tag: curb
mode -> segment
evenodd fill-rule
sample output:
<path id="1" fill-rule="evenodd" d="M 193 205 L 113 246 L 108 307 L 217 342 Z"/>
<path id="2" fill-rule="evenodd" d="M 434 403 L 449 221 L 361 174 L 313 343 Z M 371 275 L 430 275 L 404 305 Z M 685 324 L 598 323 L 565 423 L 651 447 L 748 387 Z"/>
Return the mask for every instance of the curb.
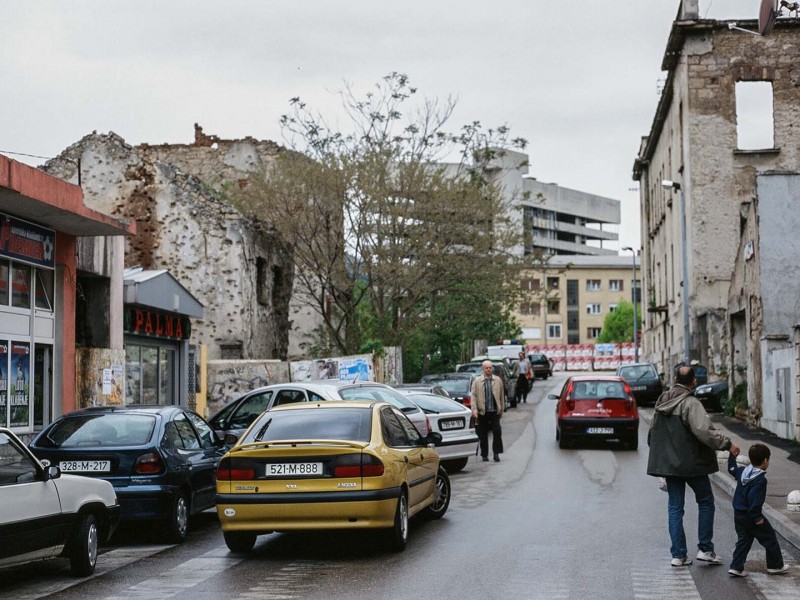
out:
<path id="1" fill-rule="evenodd" d="M 765 503 L 762 511 L 777 533 L 798 550 L 800 550 L 800 528 L 790 519 L 782 514 L 780 511 Z M 730 498 L 732 498 L 735 491 L 735 482 L 731 476 L 727 473 L 727 465 L 722 465 L 719 471 L 710 475 L 710 479 L 713 484 Z M 650 427 L 653 414 L 649 411 L 642 411 L 640 408 L 640 419 Z M 718 463 L 723 460 L 718 458 Z"/>

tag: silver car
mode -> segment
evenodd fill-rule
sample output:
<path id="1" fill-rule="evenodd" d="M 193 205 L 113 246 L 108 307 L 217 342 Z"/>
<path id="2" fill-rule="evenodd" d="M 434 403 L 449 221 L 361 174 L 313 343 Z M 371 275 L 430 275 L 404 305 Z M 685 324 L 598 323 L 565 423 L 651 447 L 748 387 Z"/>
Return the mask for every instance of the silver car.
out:
<path id="1" fill-rule="evenodd" d="M 274 384 L 258 388 L 244 394 L 227 405 L 210 418 L 208 422 L 220 437 L 232 436 L 238 439 L 256 418 L 265 411 L 276 406 L 293 403 L 338 400 L 374 400 L 388 402 L 403 412 L 417 428 L 423 436 L 427 435 L 431 430 L 424 412 L 402 394 L 386 385 L 374 382 L 353 382 L 345 380 L 326 380 L 322 381 Z"/>
<path id="2" fill-rule="evenodd" d="M 399 390 L 424 411 L 429 420 L 432 431 L 440 433 L 443 440 L 437 444 L 436 449 L 441 459 L 441 463 L 450 473 L 462 470 L 467 464 L 469 457 L 475 455 L 479 439 L 476 432 L 471 410 L 454 400 L 445 398 L 435 394 L 410 390 Z"/>

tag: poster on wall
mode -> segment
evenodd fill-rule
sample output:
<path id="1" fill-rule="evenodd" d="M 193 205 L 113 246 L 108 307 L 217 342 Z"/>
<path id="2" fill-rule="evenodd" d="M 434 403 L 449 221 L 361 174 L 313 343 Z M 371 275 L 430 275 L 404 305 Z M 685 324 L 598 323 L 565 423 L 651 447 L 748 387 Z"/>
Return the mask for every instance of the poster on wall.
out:
<path id="1" fill-rule="evenodd" d="M 343 380 L 358 381 L 369 381 L 373 378 L 370 375 L 369 362 L 364 358 L 359 357 L 357 358 L 341 359 L 339 363 L 339 379 Z"/>
<path id="2" fill-rule="evenodd" d="M 7 426 L 8 389 L 9 382 L 8 373 L 8 343 L 4 341 L 0 341 L 0 426 Z"/>
<path id="3" fill-rule="evenodd" d="M 23 427 L 29 425 L 30 403 L 30 344 L 11 342 L 11 357 L 10 372 L 8 378 L 11 382 L 10 392 L 10 412 L 9 427 Z"/>

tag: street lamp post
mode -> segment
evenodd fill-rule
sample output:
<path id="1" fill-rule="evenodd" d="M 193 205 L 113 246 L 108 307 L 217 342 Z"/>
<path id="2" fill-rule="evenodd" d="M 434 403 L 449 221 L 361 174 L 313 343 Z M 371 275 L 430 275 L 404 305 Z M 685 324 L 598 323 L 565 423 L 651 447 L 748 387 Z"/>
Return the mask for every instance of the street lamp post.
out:
<path id="1" fill-rule="evenodd" d="M 689 276 L 688 272 L 687 237 L 686 213 L 684 191 L 680 183 L 669 180 L 662 180 L 662 187 L 679 192 L 680 209 L 681 219 L 681 240 L 683 288 L 683 296 L 682 300 L 683 310 L 684 332 L 684 360 L 687 365 L 691 363 L 690 350 L 690 333 L 689 310 Z"/>
<path id="2" fill-rule="evenodd" d="M 636 286 L 636 251 L 631 247 L 623 247 L 622 250 L 628 251 L 632 251 L 632 289 L 631 289 L 633 308 L 633 328 L 634 350 L 634 362 L 638 362 L 638 324 L 637 309 Z"/>

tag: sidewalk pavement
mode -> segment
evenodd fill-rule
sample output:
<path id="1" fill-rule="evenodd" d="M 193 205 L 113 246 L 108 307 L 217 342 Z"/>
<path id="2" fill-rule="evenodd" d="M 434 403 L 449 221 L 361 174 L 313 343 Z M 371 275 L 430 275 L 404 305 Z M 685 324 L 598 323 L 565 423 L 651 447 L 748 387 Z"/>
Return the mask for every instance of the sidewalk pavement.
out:
<path id="1" fill-rule="evenodd" d="M 771 452 L 770 465 L 767 473 L 768 485 L 768 493 L 763 512 L 778 533 L 796 548 L 800 549 L 800 512 L 787 511 L 787 495 L 794 490 L 800 490 L 800 443 L 778 437 L 765 430 L 752 427 L 736 419 L 718 414 L 710 414 L 715 427 L 723 432 L 735 444 L 741 448 L 741 456 L 746 457 L 748 448 L 754 443 L 761 443 L 769 447 Z M 728 452 L 718 452 L 720 471 L 711 475 L 711 481 L 731 498 L 734 492 L 737 481 L 727 473 L 727 460 Z M 653 409 L 640 409 L 640 415 L 648 428 L 652 421 Z"/>

